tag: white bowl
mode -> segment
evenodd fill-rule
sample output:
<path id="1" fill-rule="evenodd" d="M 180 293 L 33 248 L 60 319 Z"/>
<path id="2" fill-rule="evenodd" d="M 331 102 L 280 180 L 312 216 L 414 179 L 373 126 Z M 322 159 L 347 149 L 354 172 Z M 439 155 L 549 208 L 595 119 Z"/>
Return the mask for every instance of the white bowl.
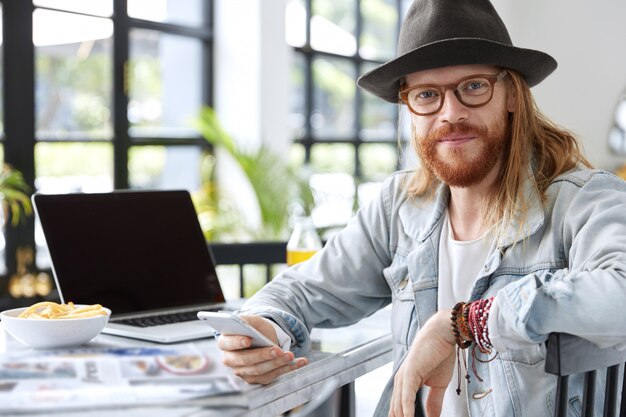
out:
<path id="1" fill-rule="evenodd" d="M 17 318 L 27 307 L 3 311 L 0 315 L 0 319 L 8 333 L 16 339 L 24 344 L 37 349 L 65 348 L 79 346 L 88 342 L 98 335 L 106 325 L 111 313 L 110 309 L 104 308 L 108 315 L 70 319 L 47 319 Z"/>

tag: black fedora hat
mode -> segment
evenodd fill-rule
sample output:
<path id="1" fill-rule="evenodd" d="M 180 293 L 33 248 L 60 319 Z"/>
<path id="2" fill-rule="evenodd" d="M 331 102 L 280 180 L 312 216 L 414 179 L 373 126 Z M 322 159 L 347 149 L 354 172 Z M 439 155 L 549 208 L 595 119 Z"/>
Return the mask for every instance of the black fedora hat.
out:
<path id="1" fill-rule="evenodd" d="M 364 74 L 358 79 L 357 84 L 364 89 L 389 102 L 397 103 L 401 80 L 408 74 L 418 71 L 455 65 L 474 64 L 488 64 L 516 70 L 522 75 L 530 86 L 536 85 L 556 69 L 557 63 L 551 56 L 540 51 L 513 46 L 507 29 L 492 5 L 488 0 L 415 0 L 409 9 L 401 27 L 398 43 L 398 53 L 396 58 Z"/>

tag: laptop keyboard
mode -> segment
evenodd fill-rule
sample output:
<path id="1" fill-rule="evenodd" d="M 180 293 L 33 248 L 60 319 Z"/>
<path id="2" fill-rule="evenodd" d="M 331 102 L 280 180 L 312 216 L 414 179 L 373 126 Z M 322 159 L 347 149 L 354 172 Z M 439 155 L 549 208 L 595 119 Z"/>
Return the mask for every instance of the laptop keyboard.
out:
<path id="1" fill-rule="evenodd" d="M 209 309 L 206 308 L 198 310 L 172 313 L 165 313 L 157 315 L 147 316 L 134 318 L 120 319 L 116 320 L 112 318 L 111 322 L 139 327 L 150 327 L 160 325 L 176 323 L 198 320 L 197 315 L 198 311 L 218 311 L 218 309 Z"/>

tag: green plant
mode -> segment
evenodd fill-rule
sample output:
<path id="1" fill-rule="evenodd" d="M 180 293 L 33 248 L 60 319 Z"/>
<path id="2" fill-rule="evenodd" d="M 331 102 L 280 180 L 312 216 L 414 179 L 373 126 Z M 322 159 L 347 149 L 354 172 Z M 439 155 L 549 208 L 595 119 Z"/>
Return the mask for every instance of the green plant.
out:
<path id="1" fill-rule="evenodd" d="M 222 127 L 214 110 L 209 107 L 204 107 L 196 124 L 203 137 L 215 147 L 219 147 L 228 152 L 241 168 L 253 189 L 259 205 L 262 227 L 257 233 L 251 233 L 257 237 L 265 239 L 274 238 L 284 238 L 288 228 L 289 206 L 292 202 L 300 199 L 305 207 L 312 200 L 308 186 L 304 187 L 304 181 L 290 169 L 285 161 L 263 145 L 254 150 L 242 149 Z M 219 207 L 219 197 L 214 196 L 220 190 L 213 188 L 211 192 Z"/>
<path id="2" fill-rule="evenodd" d="M 202 184 L 192 195 L 194 205 L 198 214 L 198 219 L 206 241 L 223 240 L 231 240 L 242 229 L 241 214 L 235 206 L 226 198 L 222 198 L 218 192 L 217 184 L 214 177 L 215 157 L 209 153 L 205 153 L 202 157 L 200 169 L 201 173 Z"/>
<path id="3" fill-rule="evenodd" d="M 29 193 L 30 189 L 20 171 L 15 169 L 8 164 L 4 164 L 0 174 L 0 196 L 2 199 L 2 205 L 4 212 L 5 219 L 10 217 L 12 226 L 18 225 L 24 216 L 30 216 L 32 213 L 32 207 L 30 202 Z"/>

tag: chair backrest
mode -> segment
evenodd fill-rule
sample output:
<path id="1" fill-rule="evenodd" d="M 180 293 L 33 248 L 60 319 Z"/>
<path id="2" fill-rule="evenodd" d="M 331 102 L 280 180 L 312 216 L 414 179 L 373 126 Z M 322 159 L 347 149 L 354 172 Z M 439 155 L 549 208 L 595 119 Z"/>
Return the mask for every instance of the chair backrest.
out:
<path id="1" fill-rule="evenodd" d="M 582 417 L 589 417 L 594 416 L 597 375 L 601 371 L 606 370 L 606 378 L 604 382 L 604 390 L 603 411 L 603 417 L 626 417 L 626 402 L 623 389 L 626 385 L 623 363 L 626 363 L 626 350 L 619 350 L 612 348 L 603 349 L 586 340 L 567 334 L 555 333 L 550 335 L 547 344 L 547 353 L 545 371 L 558 376 L 557 389 L 555 405 L 555 417 L 566 417 L 569 398 L 568 391 L 569 376 L 576 374 L 584 374 L 584 382 L 582 404 Z M 622 392 L 618 393 L 619 381 L 622 377 Z M 619 414 L 615 414 L 619 409 Z"/>
<path id="2" fill-rule="evenodd" d="M 210 243 L 210 247 L 217 265 L 236 265 L 239 269 L 239 279 L 240 297 L 250 296 L 244 292 L 245 282 L 244 266 L 249 265 L 263 265 L 265 268 L 265 281 L 269 282 L 273 276 L 272 266 L 286 263 L 286 242 L 250 242 L 248 243 Z"/>

